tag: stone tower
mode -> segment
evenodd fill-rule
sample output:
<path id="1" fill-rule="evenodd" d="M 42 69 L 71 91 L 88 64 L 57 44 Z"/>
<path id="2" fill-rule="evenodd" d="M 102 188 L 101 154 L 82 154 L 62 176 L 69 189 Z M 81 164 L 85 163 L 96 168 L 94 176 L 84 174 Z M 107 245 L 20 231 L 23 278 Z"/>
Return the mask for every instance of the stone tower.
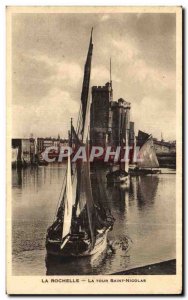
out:
<path id="1" fill-rule="evenodd" d="M 111 82 L 107 82 L 104 86 L 93 86 L 92 89 L 92 101 L 90 114 L 90 132 L 91 142 L 93 146 L 99 146 L 106 147 L 108 140 L 109 118 L 110 104 L 112 97 L 112 91 Z"/>

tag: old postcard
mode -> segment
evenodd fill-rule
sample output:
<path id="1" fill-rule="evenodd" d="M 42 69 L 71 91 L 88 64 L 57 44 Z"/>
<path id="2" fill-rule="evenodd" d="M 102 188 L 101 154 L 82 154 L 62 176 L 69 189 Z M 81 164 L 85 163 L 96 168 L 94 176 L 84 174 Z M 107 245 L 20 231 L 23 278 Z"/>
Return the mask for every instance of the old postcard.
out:
<path id="1" fill-rule="evenodd" d="M 93 294 L 97 295 L 134 294 L 182 294 L 182 7 L 7 7 L 7 288 L 7 294 L 62 294 L 66 295 Z"/>

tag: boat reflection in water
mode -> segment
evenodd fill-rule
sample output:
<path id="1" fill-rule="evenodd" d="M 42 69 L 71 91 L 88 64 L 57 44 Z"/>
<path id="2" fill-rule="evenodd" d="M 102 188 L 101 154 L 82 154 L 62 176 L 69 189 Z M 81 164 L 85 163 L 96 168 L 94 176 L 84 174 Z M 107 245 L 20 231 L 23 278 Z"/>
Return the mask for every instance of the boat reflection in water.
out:
<path id="1" fill-rule="evenodd" d="M 129 250 L 129 239 L 125 238 L 124 240 L 108 240 L 106 249 L 102 252 L 99 252 L 91 256 L 79 257 L 61 257 L 46 255 L 45 264 L 46 262 L 46 275 L 92 275 L 103 274 L 103 269 L 105 274 L 110 274 L 110 268 L 111 264 L 115 261 L 115 258 L 120 249 L 125 253 Z"/>
<path id="2" fill-rule="evenodd" d="M 144 209 L 146 205 L 148 207 L 149 207 L 153 204 L 155 200 L 159 182 L 159 180 L 158 176 L 154 176 L 145 176 L 137 178 L 138 183 L 137 184 L 137 198 L 138 206 L 140 209 Z"/>
<path id="3" fill-rule="evenodd" d="M 63 257 L 53 256 L 47 255 L 45 260 L 46 264 L 46 275 L 81 275 L 100 274 L 99 270 L 101 270 L 106 263 L 106 260 L 110 258 L 113 254 L 112 250 L 108 247 L 110 246 L 108 244 L 106 248 L 101 254 L 101 252 L 97 252 L 97 253 L 91 256 L 75 257 Z"/>

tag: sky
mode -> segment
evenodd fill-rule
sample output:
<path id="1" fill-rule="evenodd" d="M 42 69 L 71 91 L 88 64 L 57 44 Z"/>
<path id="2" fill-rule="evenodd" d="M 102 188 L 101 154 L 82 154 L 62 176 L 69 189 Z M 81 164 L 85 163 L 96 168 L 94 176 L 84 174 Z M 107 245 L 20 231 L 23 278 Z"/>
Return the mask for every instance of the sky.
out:
<path id="1" fill-rule="evenodd" d="M 122 98 L 131 103 L 131 121 L 135 122 L 136 134 L 138 129 L 145 131 L 160 139 L 162 132 L 164 140 L 174 140 L 176 135 L 176 14 L 156 13 L 117 13 L 101 14 L 71 13 L 66 14 L 32 13 L 23 14 L 14 14 L 12 21 L 12 125 L 13 137 L 29 137 L 31 133 L 36 137 L 56 136 L 66 137 L 70 124 L 71 116 L 76 124 L 80 103 L 80 96 L 82 87 L 83 73 L 89 41 L 91 28 L 93 27 L 93 53 L 91 77 L 91 85 L 104 85 L 109 79 L 109 62 L 111 56 L 112 64 L 113 100 Z"/>

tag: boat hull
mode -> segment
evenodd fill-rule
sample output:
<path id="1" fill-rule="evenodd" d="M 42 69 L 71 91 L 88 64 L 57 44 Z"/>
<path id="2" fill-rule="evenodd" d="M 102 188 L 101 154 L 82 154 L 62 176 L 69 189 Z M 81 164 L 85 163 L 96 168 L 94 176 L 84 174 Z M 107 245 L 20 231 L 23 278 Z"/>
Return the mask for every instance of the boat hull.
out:
<path id="1" fill-rule="evenodd" d="M 131 176 L 135 176 L 146 175 L 150 175 L 161 174 L 161 170 L 157 170 L 145 169 L 130 169 L 129 172 Z"/>
<path id="2" fill-rule="evenodd" d="M 99 252 L 103 252 L 105 249 L 107 245 L 107 235 L 110 228 L 108 228 L 102 233 L 97 235 L 95 245 L 92 249 L 90 239 L 86 238 L 77 238 L 73 235 L 70 236 L 70 238 L 64 246 L 65 247 L 62 247 L 63 243 L 63 241 L 59 240 L 52 240 L 47 237 L 46 242 L 46 247 L 48 256 L 49 255 L 65 257 L 80 257 L 93 255 Z"/>
<path id="3" fill-rule="evenodd" d="M 110 182 L 124 184 L 129 184 L 129 176 L 119 176 L 117 177 L 112 179 Z"/>
<path id="4" fill-rule="evenodd" d="M 106 177 L 107 177 L 107 183 L 110 184 L 123 184 L 129 186 L 130 182 L 130 179 L 128 174 L 124 172 L 120 172 L 114 171 L 116 172 L 112 172 L 108 173 Z"/>

